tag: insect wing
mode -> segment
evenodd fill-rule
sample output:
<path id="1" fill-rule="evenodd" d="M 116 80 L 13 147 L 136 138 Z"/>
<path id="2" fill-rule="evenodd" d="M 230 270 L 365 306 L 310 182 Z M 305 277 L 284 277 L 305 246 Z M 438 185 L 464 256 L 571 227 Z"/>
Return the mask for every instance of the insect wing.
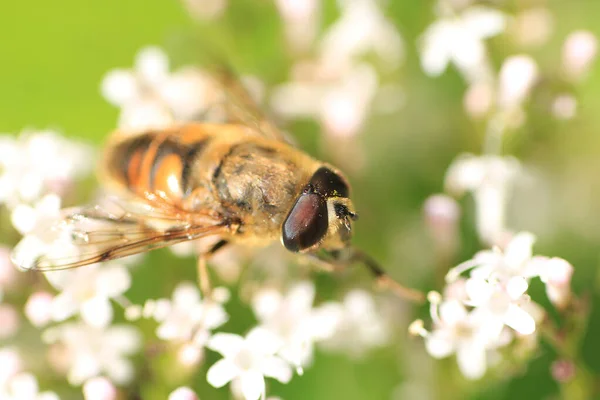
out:
<path id="1" fill-rule="evenodd" d="M 15 248 L 12 255 L 13 262 L 19 269 L 26 270 L 47 271 L 68 269 L 135 254 L 210 235 L 222 233 L 227 229 L 222 221 L 214 219 L 190 222 L 181 215 L 177 216 L 166 214 L 151 205 L 140 202 L 139 204 L 121 202 L 113 198 L 98 205 L 86 207 L 63 209 L 57 217 L 39 226 L 32 232 L 24 237 Z"/>
<path id="2" fill-rule="evenodd" d="M 284 142 L 289 143 L 278 128 L 269 119 L 260 108 L 244 85 L 232 70 L 232 69 L 226 66 L 221 65 L 214 69 L 213 75 L 219 85 L 223 90 L 225 94 L 228 117 L 231 121 L 241 123 L 252 128 L 258 133 L 267 138 Z"/>

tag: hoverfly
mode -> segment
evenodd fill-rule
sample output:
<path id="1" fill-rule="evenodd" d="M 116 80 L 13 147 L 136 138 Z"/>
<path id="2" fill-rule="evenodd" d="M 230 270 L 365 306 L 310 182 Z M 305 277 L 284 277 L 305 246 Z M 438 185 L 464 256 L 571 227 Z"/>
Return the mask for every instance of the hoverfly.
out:
<path id="1" fill-rule="evenodd" d="M 115 195 L 96 205 L 62 210 L 58 219 L 26 236 L 15 248 L 11 259 L 21 270 L 50 271 L 72 268 L 122 257 L 208 236 L 219 237 L 215 245 L 199 257 L 198 267 L 199 279 L 203 291 L 210 291 L 205 260 L 228 243 L 235 243 L 250 246 L 264 246 L 278 239 L 289 252 L 304 254 L 323 266 L 338 267 L 357 262 L 363 263 L 381 284 L 393 289 L 402 297 L 419 300 L 422 294 L 402 286 L 390 278 L 372 258 L 351 246 L 352 223 L 358 218 L 350 198 L 350 187 L 344 175 L 333 166 L 316 160 L 286 142 L 280 130 L 266 118 L 244 87 L 229 70 L 221 70 L 213 75 L 227 95 L 230 117 L 227 123 L 188 123 L 161 130 L 151 130 L 135 134 L 114 133 L 109 140 L 100 163 L 100 181 Z"/>

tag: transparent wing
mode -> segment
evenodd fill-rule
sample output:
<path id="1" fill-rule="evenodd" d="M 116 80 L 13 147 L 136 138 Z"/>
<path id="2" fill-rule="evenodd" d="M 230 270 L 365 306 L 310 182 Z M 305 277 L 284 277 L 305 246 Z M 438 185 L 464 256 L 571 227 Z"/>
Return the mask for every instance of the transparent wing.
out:
<path id="1" fill-rule="evenodd" d="M 22 239 L 13 251 L 12 260 L 17 267 L 23 270 L 50 271 L 72 268 L 123 257 L 178 243 L 211 235 L 223 234 L 229 230 L 228 224 L 214 217 L 191 215 L 182 211 L 178 213 L 172 212 L 152 204 L 142 202 L 134 203 L 123 202 L 117 198 L 109 198 L 101 203 L 93 206 L 65 209 L 55 218 L 50 219 Z"/>
<path id="2" fill-rule="evenodd" d="M 213 76 L 219 85 L 224 91 L 228 116 L 231 121 L 240 123 L 255 129 L 260 134 L 269 139 L 277 140 L 289 143 L 279 129 L 269 119 L 260 108 L 244 85 L 232 70 L 232 69 L 222 64 L 218 67 L 213 69 Z"/>

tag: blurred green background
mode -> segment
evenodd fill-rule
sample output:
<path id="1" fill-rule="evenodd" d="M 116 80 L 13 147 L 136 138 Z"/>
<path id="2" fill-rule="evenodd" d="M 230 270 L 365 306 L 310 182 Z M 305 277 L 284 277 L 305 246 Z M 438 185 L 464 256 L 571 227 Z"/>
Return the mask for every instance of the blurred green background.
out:
<path id="1" fill-rule="evenodd" d="M 0 132 L 18 133 L 25 128 L 54 128 L 68 135 L 100 145 L 115 126 L 118 112 L 100 96 L 99 86 L 104 73 L 116 67 L 131 67 L 136 52 L 145 45 L 163 45 L 176 65 L 203 58 L 202 43 L 229 54 L 239 72 L 256 74 L 270 86 L 284 81 L 292 61 L 283 44 L 282 25 L 273 4 L 265 0 L 232 0 L 223 18 L 204 23 L 194 22 L 178 2 L 171 0 L 63 0 L 59 2 L 4 2 L 0 12 Z M 389 265 L 390 273 L 406 282 L 417 282 L 425 289 L 441 289 L 433 278 L 435 262 L 421 216 L 423 201 L 430 195 L 442 191 L 445 170 L 457 153 L 481 151 L 485 123 L 471 121 L 462 110 L 463 81 L 452 68 L 440 78 L 428 78 L 421 70 L 415 45 L 417 38 L 433 20 L 433 1 L 396 0 L 385 6 L 387 16 L 397 25 L 406 42 L 406 62 L 390 80 L 398 82 L 406 90 L 406 106 L 395 114 L 373 118 L 359 138 L 367 156 L 366 168 L 350 176 L 361 218 L 356 227 L 356 242 Z M 525 126 L 506 138 L 504 150 L 543 176 L 547 191 L 513 206 L 512 228 L 529 230 L 539 235 L 538 253 L 566 258 L 575 266 L 574 284 L 576 292 L 590 295 L 595 307 L 581 347 L 576 350 L 591 373 L 600 375 L 600 319 L 597 270 L 599 265 L 600 211 L 600 72 L 597 67 L 583 85 L 571 88 L 579 100 L 578 117 L 565 123 L 553 120 L 543 106 L 546 94 L 559 89 L 552 84 L 535 91 Z M 482 382 L 467 383 L 456 372 L 454 360 L 438 363 L 421 356 L 410 356 L 423 342 L 406 338 L 403 330 L 398 332 L 399 343 L 358 360 L 318 353 L 314 365 L 287 385 L 270 384 L 270 393 L 286 399 L 388 399 L 396 386 L 415 374 L 427 375 L 433 399 L 538 399 L 559 398 L 559 387 L 550 377 L 549 365 L 556 355 L 544 344 L 531 361 L 514 371 L 514 377 L 488 375 Z M 532 53 L 548 81 L 556 77 L 563 37 L 574 29 L 587 29 L 600 36 L 600 2 L 594 0 L 496 1 L 507 13 L 531 5 L 547 5 L 554 15 L 555 30 L 548 44 Z M 189 268 L 165 250 L 149 254 L 135 281 L 131 297 L 135 300 L 168 295 L 178 279 L 195 279 L 192 259 Z M 143 399 L 161 399 L 178 384 L 188 384 L 197 389 L 201 399 L 228 399 L 229 389 L 216 390 L 205 383 L 205 367 L 187 381 L 146 382 L 140 389 Z M 471 200 L 466 198 L 463 203 L 461 252 L 455 263 L 468 258 L 481 247 L 475 235 Z M 287 126 L 310 153 L 328 161 L 326 149 L 317 145 L 319 132 L 317 123 L 305 122 Z M 498 65 L 505 57 L 521 51 L 502 37 L 489 41 L 493 59 Z M 240 332 L 251 324 L 250 312 L 234 302 L 231 315 L 248 315 L 229 323 L 224 329 Z M 407 323 L 424 310 L 412 310 L 398 304 L 398 319 Z M 333 277 L 319 275 L 319 287 L 335 293 L 338 285 Z M 332 0 L 323 5 L 325 25 L 333 20 L 338 12 Z M 352 281 L 369 288 L 369 276 L 357 270 Z M 529 211 L 540 207 L 548 212 L 528 219 Z M 149 368 L 159 370 L 161 361 L 154 360 Z M 216 360 L 215 354 L 208 354 L 208 365 Z"/>

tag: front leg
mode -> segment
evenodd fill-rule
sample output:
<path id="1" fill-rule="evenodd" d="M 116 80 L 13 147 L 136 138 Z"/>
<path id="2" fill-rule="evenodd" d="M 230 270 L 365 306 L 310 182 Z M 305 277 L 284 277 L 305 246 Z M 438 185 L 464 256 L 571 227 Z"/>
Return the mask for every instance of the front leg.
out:
<path id="1" fill-rule="evenodd" d="M 407 300 L 418 303 L 423 303 L 425 300 L 425 295 L 421 291 L 406 287 L 402 285 L 389 276 L 375 260 L 365 253 L 355 248 L 349 248 L 339 251 L 324 251 L 317 253 L 309 254 L 310 260 L 323 269 L 332 272 L 343 270 L 355 263 L 359 263 L 366 267 L 376 280 L 377 286 L 390 290 L 398 296 Z"/>
<path id="2" fill-rule="evenodd" d="M 207 251 L 203 253 L 198 256 L 197 266 L 198 284 L 204 298 L 210 298 L 212 295 L 212 286 L 210 282 L 210 277 L 208 271 L 207 263 L 207 259 L 209 258 L 224 247 L 230 242 L 222 239 L 216 243 Z"/>

